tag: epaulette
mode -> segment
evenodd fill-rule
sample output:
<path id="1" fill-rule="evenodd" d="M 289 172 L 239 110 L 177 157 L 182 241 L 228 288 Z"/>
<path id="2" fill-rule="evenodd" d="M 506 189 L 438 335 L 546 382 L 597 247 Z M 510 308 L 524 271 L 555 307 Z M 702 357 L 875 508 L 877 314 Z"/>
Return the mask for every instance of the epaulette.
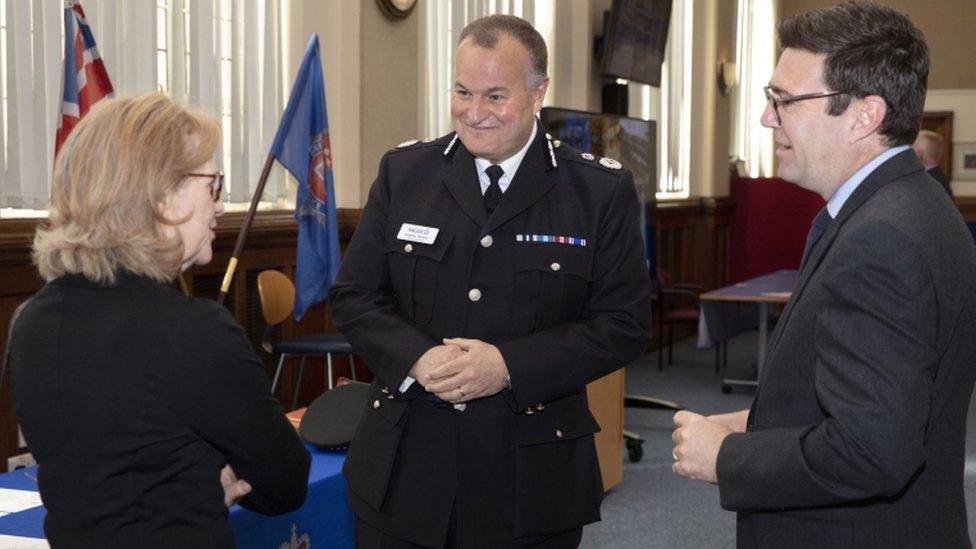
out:
<path id="1" fill-rule="evenodd" d="M 416 149 L 439 146 L 438 142 L 443 140 L 446 136 L 439 138 L 430 138 L 422 140 L 418 139 L 413 139 L 402 142 L 388 152 L 395 152 L 407 150 Z"/>
<path id="2" fill-rule="evenodd" d="M 559 140 L 555 140 L 551 142 L 559 152 L 559 158 L 580 164 L 587 165 L 612 173 L 619 173 L 623 167 L 619 161 L 609 157 L 600 157 L 588 152 L 584 152 L 569 146 L 562 144 Z"/>

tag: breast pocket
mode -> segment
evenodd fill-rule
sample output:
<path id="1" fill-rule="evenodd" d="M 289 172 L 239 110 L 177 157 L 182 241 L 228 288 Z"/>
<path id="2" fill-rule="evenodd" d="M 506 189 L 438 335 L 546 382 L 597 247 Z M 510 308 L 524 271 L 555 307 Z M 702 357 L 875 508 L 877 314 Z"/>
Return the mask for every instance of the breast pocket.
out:
<path id="1" fill-rule="evenodd" d="M 587 297 L 592 276 L 592 249 L 561 244 L 517 243 L 515 249 L 515 274 L 514 309 L 517 314 L 527 314 L 533 316 L 532 323 L 536 330 L 577 319 L 581 313 Z"/>
<path id="2" fill-rule="evenodd" d="M 401 314 L 419 324 L 429 324 L 434 311 L 434 296 L 441 265 L 447 252 L 453 236 L 441 230 L 432 244 L 426 244 L 396 239 L 396 232 L 388 236 L 385 251 L 387 256 L 390 276 L 396 300 Z"/>

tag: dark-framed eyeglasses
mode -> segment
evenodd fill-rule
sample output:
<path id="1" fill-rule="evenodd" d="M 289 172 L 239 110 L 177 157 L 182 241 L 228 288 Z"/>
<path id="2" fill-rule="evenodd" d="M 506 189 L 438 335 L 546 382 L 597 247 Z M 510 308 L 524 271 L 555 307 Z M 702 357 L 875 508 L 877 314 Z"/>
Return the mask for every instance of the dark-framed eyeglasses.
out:
<path id="1" fill-rule="evenodd" d="M 774 114 L 776 119 L 777 125 L 782 125 L 782 120 L 779 111 L 780 108 L 796 102 L 813 99 L 824 98 L 840 95 L 847 93 L 840 91 L 830 91 L 805 94 L 794 96 L 790 96 L 783 98 L 778 98 L 774 96 L 770 86 L 766 85 L 763 89 L 768 104 L 772 105 Z"/>
<path id="2" fill-rule="evenodd" d="M 187 177 L 202 177 L 211 178 L 211 180 L 208 184 L 213 201 L 216 202 L 220 200 L 223 185 L 224 175 L 220 170 L 216 172 L 207 174 L 201 173 L 189 173 L 184 175 Z"/>

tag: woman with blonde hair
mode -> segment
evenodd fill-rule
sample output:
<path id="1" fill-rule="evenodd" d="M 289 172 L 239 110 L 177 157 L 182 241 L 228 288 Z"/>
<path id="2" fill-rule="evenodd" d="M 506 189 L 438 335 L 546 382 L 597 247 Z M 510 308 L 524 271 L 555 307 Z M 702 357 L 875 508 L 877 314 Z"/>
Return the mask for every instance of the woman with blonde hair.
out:
<path id="1" fill-rule="evenodd" d="M 259 513 L 276 514 L 295 509 L 304 502 L 310 458 L 271 393 L 261 364 L 232 315 L 212 301 L 184 297 L 171 284 L 183 269 L 211 261 L 216 218 L 224 212 L 221 197 L 223 178 L 212 160 L 219 141 L 219 129 L 213 117 L 178 106 L 160 93 L 102 101 L 74 128 L 55 161 L 49 222 L 35 233 L 33 257 L 46 284 L 26 305 L 13 325 L 8 358 L 13 383 L 16 415 L 29 448 L 39 464 L 38 486 L 47 511 L 45 533 L 53 547 L 234 547 L 227 506 L 236 500 Z"/>

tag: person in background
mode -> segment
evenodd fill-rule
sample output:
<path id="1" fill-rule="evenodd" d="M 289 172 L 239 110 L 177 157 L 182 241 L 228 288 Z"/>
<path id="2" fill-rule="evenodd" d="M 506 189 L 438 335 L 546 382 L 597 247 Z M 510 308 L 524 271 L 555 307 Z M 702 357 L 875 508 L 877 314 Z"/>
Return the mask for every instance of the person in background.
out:
<path id="1" fill-rule="evenodd" d="M 223 177 L 212 160 L 220 140 L 218 124 L 211 116 L 181 107 L 159 93 L 100 101 L 73 130 L 55 160 L 49 221 L 36 230 L 32 257 L 46 285 L 24 305 L 12 328 L 8 355 L 17 417 L 29 449 L 38 463 L 38 487 L 47 512 L 43 528 L 52 547 L 232 547 L 236 544 L 228 522 L 228 506 L 239 498 L 241 505 L 261 513 L 276 514 L 299 508 L 305 497 L 310 457 L 270 391 L 262 365 L 232 314 L 211 300 L 186 298 L 171 283 L 184 269 L 211 261 L 215 225 L 224 208 L 221 199 Z"/>
<path id="2" fill-rule="evenodd" d="M 768 102 L 761 121 L 773 130 L 780 177 L 821 195 L 828 203 L 814 221 L 796 287 L 772 335 L 751 410 L 706 417 L 682 410 L 675 415 L 673 470 L 681 476 L 717 483 L 722 507 L 736 512 L 739 548 L 813 548 L 970 547 L 964 491 L 966 420 L 976 372 L 976 249 L 959 211 L 925 172 L 911 148 L 919 129 L 929 69 L 929 51 L 921 33 L 901 12 L 869 2 L 851 2 L 786 18 L 777 25 L 782 54 L 766 89 Z"/>
<path id="3" fill-rule="evenodd" d="M 944 140 L 942 136 L 936 132 L 922 129 L 919 133 L 912 147 L 927 173 L 940 184 L 941 184 L 950 197 L 953 197 L 950 182 L 948 178 L 939 165 L 944 151 Z"/>
<path id="4" fill-rule="evenodd" d="M 386 154 L 331 293 L 335 323 L 375 375 L 368 402 L 344 466 L 355 518 L 358 547 L 457 547 L 461 548 L 576 547 L 584 524 L 598 520 L 603 492 L 593 435 L 599 428 L 587 406 L 586 384 L 629 363 L 644 352 L 649 332 L 650 308 L 649 281 L 637 219 L 638 203 L 632 176 L 614 160 L 575 151 L 550 138 L 536 118 L 548 85 L 546 45 L 536 29 L 518 17 L 496 15 L 476 20 L 462 31 L 455 57 L 451 112 L 455 133 L 425 142 L 411 141 Z"/>

